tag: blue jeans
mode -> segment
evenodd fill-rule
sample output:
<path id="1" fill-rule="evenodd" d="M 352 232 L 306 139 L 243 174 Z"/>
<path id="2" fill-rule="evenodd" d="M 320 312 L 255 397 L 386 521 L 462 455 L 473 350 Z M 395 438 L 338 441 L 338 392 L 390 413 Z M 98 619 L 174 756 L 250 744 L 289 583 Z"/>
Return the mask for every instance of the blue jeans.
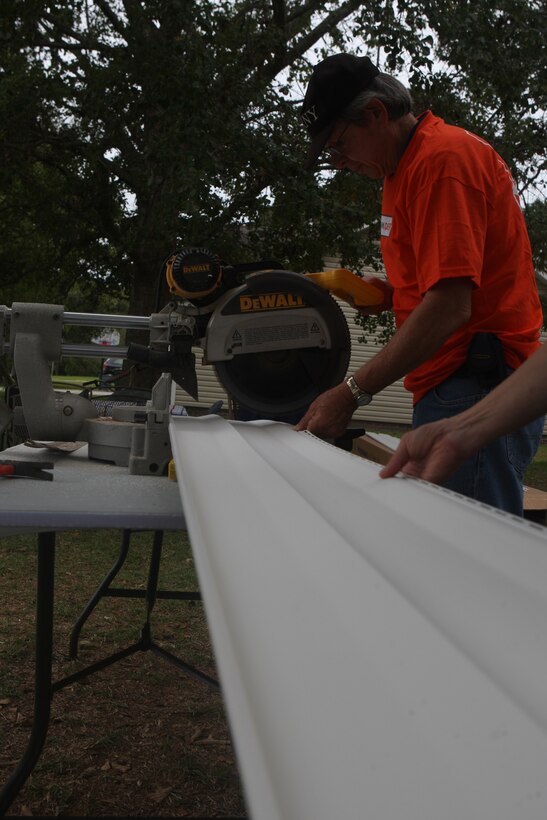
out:
<path id="1" fill-rule="evenodd" d="M 476 453 L 443 483 L 445 487 L 464 495 L 519 516 L 523 516 L 523 477 L 540 444 L 544 425 L 544 416 L 531 422 L 514 433 L 501 437 Z M 414 407 L 412 427 L 417 427 L 433 421 L 453 416 L 474 405 L 489 392 L 476 377 L 456 372 L 424 396 Z M 508 368 L 508 376 L 512 371 Z"/>

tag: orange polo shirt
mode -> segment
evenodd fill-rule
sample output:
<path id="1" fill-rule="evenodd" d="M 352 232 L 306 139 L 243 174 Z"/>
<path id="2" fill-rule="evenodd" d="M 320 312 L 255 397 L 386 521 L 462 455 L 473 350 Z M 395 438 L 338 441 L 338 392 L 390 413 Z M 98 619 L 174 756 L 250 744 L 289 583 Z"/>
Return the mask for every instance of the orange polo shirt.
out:
<path id="1" fill-rule="evenodd" d="M 420 121 L 394 175 L 384 180 L 381 232 L 381 247 L 388 280 L 394 288 L 393 305 L 397 327 L 401 326 L 429 289 L 440 280 L 455 277 L 468 277 L 473 284 L 471 320 L 453 334 L 431 358 L 406 376 L 404 386 L 413 393 L 414 403 L 458 368 L 465 360 L 470 340 L 476 331 L 494 332 L 502 342 L 507 365 L 515 369 L 537 349 L 543 317 L 534 272 L 529 239 L 512 177 L 506 164 L 487 142 L 462 128 L 449 125 L 428 111 Z"/>

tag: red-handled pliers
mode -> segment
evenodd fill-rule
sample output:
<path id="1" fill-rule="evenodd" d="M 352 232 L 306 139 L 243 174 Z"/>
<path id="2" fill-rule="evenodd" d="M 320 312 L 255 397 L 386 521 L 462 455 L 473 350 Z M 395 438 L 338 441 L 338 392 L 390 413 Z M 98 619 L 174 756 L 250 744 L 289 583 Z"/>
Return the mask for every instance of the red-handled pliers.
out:
<path id="1" fill-rule="evenodd" d="M 0 477 L 21 478 L 47 480 L 53 480 L 53 474 L 46 471 L 54 468 L 53 462 L 33 461 L 0 460 Z"/>

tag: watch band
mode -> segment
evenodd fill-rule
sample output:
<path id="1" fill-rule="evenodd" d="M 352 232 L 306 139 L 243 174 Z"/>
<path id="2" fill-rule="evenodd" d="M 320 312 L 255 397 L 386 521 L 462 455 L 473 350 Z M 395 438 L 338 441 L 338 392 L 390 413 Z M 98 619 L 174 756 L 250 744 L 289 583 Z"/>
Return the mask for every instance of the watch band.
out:
<path id="1" fill-rule="evenodd" d="M 353 376 L 351 376 L 346 380 L 346 384 L 350 390 L 358 406 L 365 406 L 372 401 L 373 396 L 360 388 L 357 384 Z"/>

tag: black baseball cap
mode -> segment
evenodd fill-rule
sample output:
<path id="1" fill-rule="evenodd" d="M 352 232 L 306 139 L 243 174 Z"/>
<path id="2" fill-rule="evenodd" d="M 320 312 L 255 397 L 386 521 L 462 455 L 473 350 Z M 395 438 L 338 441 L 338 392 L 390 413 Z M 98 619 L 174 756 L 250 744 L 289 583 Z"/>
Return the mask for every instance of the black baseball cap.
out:
<path id="1" fill-rule="evenodd" d="M 357 95 L 368 88 L 374 79 L 380 72 L 368 57 L 359 57 L 348 54 L 336 54 L 326 58 L 314 67 L 302 106 L 301 115 L 312 141 L 309 150 L 305 168 L 311 169 L 316 162 L 337 120 L 347 107 Z"/>

